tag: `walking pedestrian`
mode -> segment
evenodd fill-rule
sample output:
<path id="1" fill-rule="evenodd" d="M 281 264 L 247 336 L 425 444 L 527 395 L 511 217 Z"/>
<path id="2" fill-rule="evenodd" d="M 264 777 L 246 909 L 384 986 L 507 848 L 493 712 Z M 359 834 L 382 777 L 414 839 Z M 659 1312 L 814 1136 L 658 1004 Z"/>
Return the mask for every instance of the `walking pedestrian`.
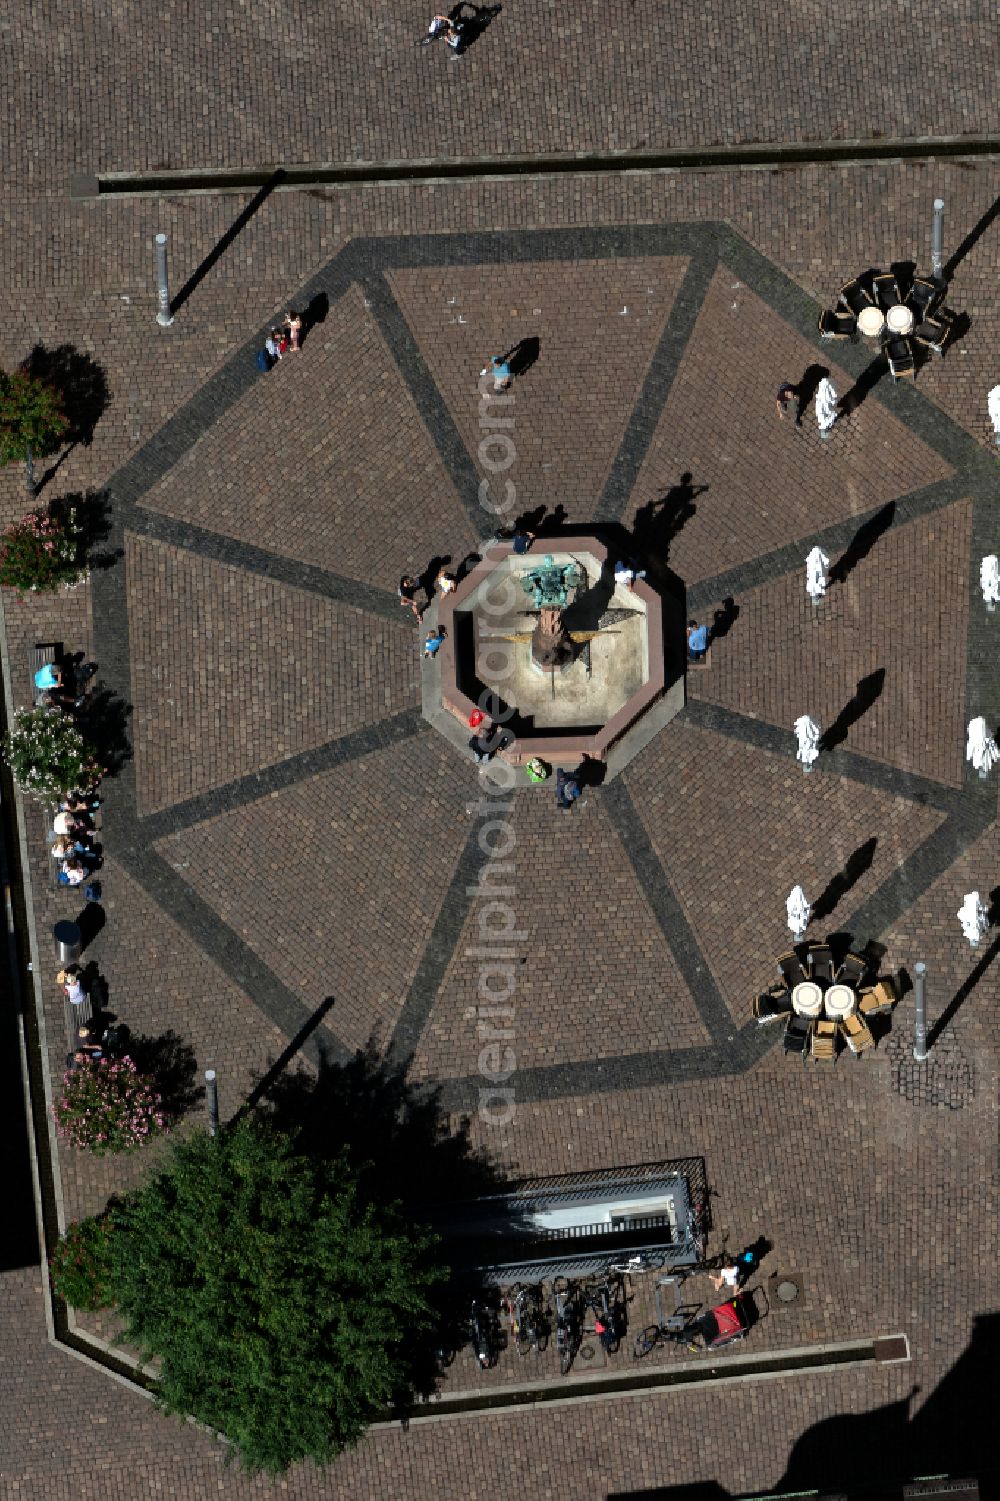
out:
<path id="1" fill-rule="evenodd" d="M 709 645 L 709 631 L 706 625 L 699 626 L 695 620 L 691 618 L 687 625 L 687 643 L 688 661 L 693 662 L 699 662 L 704 659 Z"/>
<path id="2" fill-rule="evenodd" d="M 436 576 L 434 582 L 434 587 L 444 597 L 457 588 L 457 581 L 454 575 L 449 573 L 443 566 Z"/>
<path id="3" fill-rule="evenodd" d="M 423 654 L 425 658 L 430 658 L 435 657 L 445 639 L 446 633 L 442 627 L 438 627 L 436 631 L 429 634 L 425 641 Z"/>
<path id="4" fill-rule="evenodd" d="M 784 420 L 787 412 L 792 403 L 797 403 L 799 394 L 797 387 L 786 381 L 781 384 L 777 393 L 775 403 L 779 419 Z M 798 413 L 795 418 L 795 425 L 800 426 L 802 422 Z"/>
<path id="5" fill-rule="evenodd" d="M 289 346 L 292 353 L 300 350 L 300 342 L 302 326 L 302 317 L 293 309 L 289 309 L 284 318 L 284 326 L 288 332 Z"/>
<path id="6" fill-rule="evenodd" d="M 512 380 L 512 372 L 505 356 L 491 356 L 487 366 L 480 371 L 480 378 L 492 374 L 494 383 L 493 391 L 498 393 L 508 388 Z"/>
<path id="7" fill-rule="evenodd" d="M 525 555 L 535 539 L 535 534 L 523 528 L 519 528 L 514 531 L 511 541 L 512 552 L 517 555 Z"/>
<path id="8" fill-rule="evenodd" d="M 270 331 L 265 341 L 265 349 L 269 358 L 274 362 L 282 359 L 286 343 L 285 336 L 280 328 L 274 327 Z"/>
<path id="9" fill-rule="evenodd" d="M 401 606 L 410 608 L 418 622 L 422 619 L 422 611 L 416 600 L 416 594 L 419 582 L 411 576 L 405 574 L 401 579 L 397 591 Z"/>

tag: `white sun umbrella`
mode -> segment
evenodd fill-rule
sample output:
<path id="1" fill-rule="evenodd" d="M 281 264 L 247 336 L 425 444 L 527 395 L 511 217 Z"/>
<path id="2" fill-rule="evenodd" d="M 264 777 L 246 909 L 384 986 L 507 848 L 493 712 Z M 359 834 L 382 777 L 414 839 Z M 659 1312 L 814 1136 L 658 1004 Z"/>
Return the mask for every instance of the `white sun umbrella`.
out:
<path id="1" fill-rule="evenodd" d="M 832 427 L 837 419 L 838 413 L 838 397 L 834 386 L 828 378 L 822 378 L 819 383 L 816 392 L 815 403 L 817 422 L 821 435 L 825 435 Z"/>
<path id="2" fill-rule="evenodd" d="M 811 918 L 811 907 L 801 886 L 797 884 L 792 890 L 786 901 L 787 924 L 796 943 L 800 941 L 804 934 Z"/>
<path id="3" fill-rule="evenodd" d="M 819 744 L 821 733 L 820 725 L 806 714 L 795 720 L 794 729 L 798 743 L 796 758 L 803 764 L 805 772 L 809 772 L 820 753 Z"/>
<path id="4" fill-rule="evenodd" d="M 957 914 L 965 937 L 973 948 L 978 947 L 980 939 L 989 927 L 988 911 L 981 899 L 978 890 L 965 895 L 962 906 Z"/>
<path id="5" fill-rule="evenodd" d="M 992 767 L 1000 757 L 1000 750 L 995 739 L 989 733 L 985 718 L 981 716 L 969 722 L 966 759 L 972 763 L 982 779 L 986 780 Z"/>
<path id="6" fill-rule="evenodd" d="M 808 553 L 806 561 L 806 590 L 815 605 L 824 596 L 827 586 L 826 570 L 829 566 L 829 558 L 820 547 L 816 546 Z"/>
<path id="7" fill-rule="evenodd" d="M 980 577 L 980 584 L 984 601 L 989 612 L 993 613 L 997 604 L 1000 600 L 1000 558 L 994 554 L 984 557 L 981 562 Z"/>
<path id="8" fill-rule="evenodd" d="M 993 427 L 997 444 L 1000 445 L 1000 383 L 989 391 L 987 398 L 987 405 L 989 417 Z"/>

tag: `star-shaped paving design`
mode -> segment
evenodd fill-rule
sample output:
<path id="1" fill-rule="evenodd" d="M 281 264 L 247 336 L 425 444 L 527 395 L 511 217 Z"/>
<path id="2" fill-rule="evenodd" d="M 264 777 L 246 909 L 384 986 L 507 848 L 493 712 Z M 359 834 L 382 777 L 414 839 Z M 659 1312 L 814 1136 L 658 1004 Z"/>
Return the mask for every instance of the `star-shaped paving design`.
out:
<path id="1" fill-rule="evenodd" d="M 96 646 L 105 683 L 135 704 L 135 754 L 107 799 L 107 849 L 306 1054 L 346 1057 L 371 1034 L 418 1077 L 441 1083 L 445 1106 L 468 1110 L 480 1091 L 474 1029 L 461 1025 L 476 997 L 469 945 L 482 866 L 474 770 L 431 734 L 419 713 L 416 636 L 405 627 L 392 586 L 431 532 L 466 550 L 492 529 L 481 506 L 475 370 L 506 330 L 532 328 L 554 287 L 575 307 L 513 392 L 530 503 L 565 504 L 571 522 L 625 523 L 660 546 L 687 585 L 688 613 L 703 616 L 735 599 L 751 632 L 728 631 L 704 673 L 689 673 L 688 706 L 620 778 L 592 793 L 578 823 L 557 822 L 545 790 L 518 790 L 502 816 L 518 829 L 517 871 L 531 957 L 516 1080 L 524 1100 L 742 1072 L 772 1043 L 747 1017 L 749 995 L 768 980 L 759 957 L 780 943 L 781 911 L 763 918 L 807 843 L 790 810 L 812 797 L 851 842 L 850 795 L 858 800 L 858 828 L 884 832 L 888 859 L 836 924 L 860 943 L 878 938 L 996 818 L 996 796 L 954 757 L 922 743 L 888 693 L 851 739 L 826 752 L 805 791 L 787 710 L 797 691 L 843 703 L 853 685 L 824 670 L 838 641 L 879 641 L 881 670 L 893 660 L 892 630 L 925 629 L 897 599 L 881 618 L 871 559 L 940 536 L 940 575 L 927 590 L 973 597 L 981 554 L 991 550 L 989 457 L 917 390 L 881 384 L 823 446 L 811 427 L 772 434 L 791 481 L 779 484 L 740 426 L 767 360 L 832 365 L 840 387 L 866 367 L 862 349 L 818 346 L 813 302 L 727 225 L 704 224 L 358 239 L 294 294 L 295 306 L 324 309 L 301 355 L 265 377 L 255 369 L 260 329 L 108 484 L 121 567 L 93 575 Z M 999 711 L 983 612 L 959 610 L 951 634 L 954 718 Z M 346 444 L 303 416 L 324 358 L 353 436 Z M 804 555 L 817 542 L 846 572 L 816 615 L 801 586 Z M 762 834 L 742 870 L 727 870 L 725 802 L 732 799 L 731 854 L 748 808 Z M 759 675 L 753 650 L 774 620 L 786 622 L 776 648 L 788 671 Z M 296 886 L 311 893 L 321 871 L 329 918 L 295 921 Z M 357 517 L 378 506 L 394 512 L 378 551 Z M 227 627 L 190 619 L 187 601 L 212 598 Z M 559 948 L 560 912 L 569 909 L 588 934 Z M 260 441 L 264 416 L 290 435 L 289 450 Z M 340 918 L 347 892 L 379 893 Z M 695 482 L 662 491 L 685 468 Z M 555 891 L 554 927 L 540 915 Z M 709 526 L 688 524 L 711 506 Z"/>

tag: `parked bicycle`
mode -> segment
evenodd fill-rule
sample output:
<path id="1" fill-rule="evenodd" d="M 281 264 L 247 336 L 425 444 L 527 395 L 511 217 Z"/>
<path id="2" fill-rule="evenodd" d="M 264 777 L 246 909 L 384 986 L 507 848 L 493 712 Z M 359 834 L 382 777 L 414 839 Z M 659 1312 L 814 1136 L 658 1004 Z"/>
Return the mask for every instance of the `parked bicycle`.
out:
<path id="1" fill-rule="evenodd" d="M 509 1323 L 511 1341 L 518 1353 L 522 1355 L 530 1348 L 537 1356 L 546 1347 L 549 1335 L 549 1328 L 546 1308 L 540 1287 L 518 1284 L 504 1293 L 503 1302 Z"/>
<path id="2" fill-rule="evenodd" d="M 560 1373 L 565 1376 L 569 1371 L 582 1342 L 585 1307 L 581 1288 L 564 1277 L 557 1277 L 553 1282 L 552 1287 L 556 1324 L 555 1330 L 556 1344 L 560 1362 Z"/>
<path id="3" fill-rule="evenodd" d="M 499 1341 L 496 1315 L 494 1309 L 478 1298 L 473 1298 L 469 1318 L 469 1337 L 481 1369 L 489 1369 L 497 1365 L 499 1354 Z"/>
<path id="4" fill-rule="evenodd" d="M 633 1355 L 636 1360 L 646 1357 L 659 1345 L 675 1344 L 684 1346 L 690 1352 L 696 1352 L 701 1348 L 694 1337 L 694 1327 L 687 1327 L 675 1329 L 655 1324 L 646 1327 L 634 1338 Z"/>
<path id="5" fill-rule="evenodd" d="M 665 1255 L 657 1250 L 637 1253 L 626 1259 L 610 1262 L 606 1270 L 608 1274 L 623 1275 L 638 1275 L 661 1269 L 665 1263 Z"/>
<path id="6" fill-rule="evenodd" d="M 606 1352 L 611 1355 L 617 1352 L 627 1324 L 623 1285 L 620 1277 L 587 1286 L 584 1291 L 585 1305 L 594 1312 L 594 1330 Z"/>

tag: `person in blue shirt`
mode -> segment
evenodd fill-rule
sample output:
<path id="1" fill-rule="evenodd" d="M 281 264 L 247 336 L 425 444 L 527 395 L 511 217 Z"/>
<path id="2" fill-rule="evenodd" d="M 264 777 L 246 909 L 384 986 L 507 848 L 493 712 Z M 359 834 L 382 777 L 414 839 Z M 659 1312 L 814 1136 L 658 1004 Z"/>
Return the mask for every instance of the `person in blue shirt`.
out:
<path id="1" fill-rule="evenodd" d="M 34 675 L 35 687 L 41 691 L 50 691 L 63 686 L 63 678 L 61 670 L 53 664 L 49 663 L 42 666 Z"/>
<path id="2" fill-rule="evenodd" d="M 486 367 L 480 372 L 481 378 L 492 372 L 494 383 L 494 392 L 504 391 L 511 384 L 512 374 L 506 356 L 493 356 Z"/>
<path id="3" fill-rule="evenodd" d="M 446 634 L 443 628 L 438 627 L 436 631 L 428 635 L 424 644 L 424 658 L 434 657 L 439 650 L 445 639 Z"/>
<path id="4" fill-rule="evenodd" d="M 688 660 L 694 662 L 703 660 L 709 646 L 709 631 L 707 626 L 703 625 L 699 626 L 694 619 L 688 621 L 687 634 Z"/>

